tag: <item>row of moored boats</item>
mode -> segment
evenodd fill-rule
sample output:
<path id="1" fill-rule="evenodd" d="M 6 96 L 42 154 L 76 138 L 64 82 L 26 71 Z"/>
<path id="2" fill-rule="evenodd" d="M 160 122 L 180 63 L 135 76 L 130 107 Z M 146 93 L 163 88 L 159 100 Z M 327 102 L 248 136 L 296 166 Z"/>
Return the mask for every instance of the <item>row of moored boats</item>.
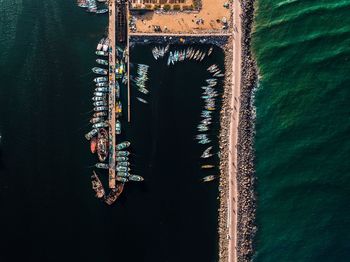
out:
<path id="1" fill-rule="evenodd" d="M 86 8 L 87 11 L 91 13 L 102 14 L 109 12 L 107 6 L 106 8 L 107 0 L 77 0 L 77 5 L 82 8 Z M 106 4 L 105 5 L 105 6 L 99 9 L 98 8 L 98 3 Z"/>

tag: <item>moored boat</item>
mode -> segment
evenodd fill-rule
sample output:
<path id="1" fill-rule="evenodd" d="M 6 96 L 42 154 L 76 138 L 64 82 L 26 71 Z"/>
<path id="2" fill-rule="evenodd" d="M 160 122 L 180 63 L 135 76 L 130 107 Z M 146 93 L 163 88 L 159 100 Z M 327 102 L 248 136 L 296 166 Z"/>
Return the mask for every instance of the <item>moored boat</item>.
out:
<path id="1" fill-rule="evenodd" d="M 108 66 L 108 60 L 100 59 L 96 59 L 96 62 L 101 65 L 105 65 Z"/>
<path id="2" fill-rule="evenodd" d="M 202 179 L 203 182 L 208 182 L 212 181 L 217 177 L 213 175 L 208 175 L 210 176 L 206 176 L 203 178 Z"/>
<path id="3" fill-rule="evenodd" d="M 92 70 L 95 74 L 106 75 L 108 74 L 108 71 L 105 69 L 104 69 L 97 67 L 93 67 Z"/>
<path id="4" fill-rule="evenodd" d="M 117 144 L 116 148 L 117 150 L 121 150 L 126 148 L 130 146 L 131 143 L 128 141 L 124 141 L 124 142 Z"/>
<path id="5" fill-rule="evenodd" d="M 140 176 L 136 175 L 131 175 L 127 178 L 131 181 L 133 181 L 140 182 L 144 180 L 144 178 Z"/>
<path id="6" fill-rule="evenodd" d="M 91 131 L 86 134 L 85 133 L 85 137 L 88 141 L 89 140 L 98 133 L 98 129 L 92 129 Z"/>
<path id="7" fill-rule="evenodd" d="M 106 204 L 111 205 L 116 201 L 123 191 L 124 187 L 124 183 L 117 183 L 116 188 L 112 189 L 111 190 L 108 195 L 104 200 Z"/>
<path id="8" fill-rule="evenodd" d="M 203 169 L 207 169 L 214 168 L 214 165 L 210 165 L 209 164 L 205 165 L 202 165 L 201 168 Z"/>
<path id="9" fill-rule="evenodd" d="M 108 133 L 105 128 L 101 128 L 98 133 L 98 137 L 97 148 L 98 157 L 101 162 L 105 161 L 108 155 Z"/>
<path id="10" fill-rule="evenodd" d="M 96 194 L 96 197 L 99 198 L 99 199 L 104 197 L 105 193 L 105 191 L 102 184 L 100 180 L 95 172 L 96 171 L 93 171 L 93 175 L 91 177 L 92 187 Z"/>
<path id="11" fill-rule="evenodd" d="M 98 138 L 94 137 L 90 140 L 90 147 L 91 153 L 95 153 L 97 148 L 97 139 Z"/>

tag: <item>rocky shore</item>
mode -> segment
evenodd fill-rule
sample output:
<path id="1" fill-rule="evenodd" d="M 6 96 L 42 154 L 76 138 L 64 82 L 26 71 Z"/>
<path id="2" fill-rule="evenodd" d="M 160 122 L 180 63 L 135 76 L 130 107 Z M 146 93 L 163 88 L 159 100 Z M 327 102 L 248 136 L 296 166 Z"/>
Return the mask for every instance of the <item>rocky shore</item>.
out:
<path id="1" fill-rule="evenodd" d="M 253 242 L 257 227 L 255 223 L 256 209 L 255 183 L 256 183 L 254 163 L 254 134 L 255 130 L 254 121 L 254 108 L 252 97 L 255 88 L 257 84 L 257 69 L 256 64 L 251 52 L 251 33 L 254 14 L 254 0 L 249 0 L 241 2 L 242 10 L 242 54 L 241 77 L 241 90 L 238 132 L 237 155 L 237 197 L 237 242 L 237 262 L 251 261 L 253 254 Z M 232 211 L 228 209 L 227 203 L 229 188 L 229 169 L 228 165 L 230 124 L 232 111 L 230 107 L 232 96 L 232 85 L 231 81 L 232 67 L 232 46 L 228 44 L 225 49 L 225 62 L 226 72 L 223 99 L 223 105 L 220 116 L 221 120 L 220 143 L 220 171 L 221 173 L 219 187 L 220 200 L 219 217 L 219 261 L 227 261 L 228 257 L 228 230 L 227 225 L 228 213 Z"/>

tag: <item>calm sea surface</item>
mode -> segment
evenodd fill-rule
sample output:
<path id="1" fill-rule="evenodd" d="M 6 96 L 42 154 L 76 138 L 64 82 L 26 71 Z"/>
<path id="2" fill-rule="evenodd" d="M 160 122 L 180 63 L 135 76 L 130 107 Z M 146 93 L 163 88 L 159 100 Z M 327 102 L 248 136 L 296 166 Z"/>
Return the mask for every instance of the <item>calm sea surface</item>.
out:
<path id="1" fill-rule="evenodd" d="M 166 60 L 155 61 L 151 54 L 151 46 L 137 46 L 132 49 L 131 58 L 134 66 L 131 71 L 135 74 L 137 62 L 150 65 L 148 86 L 151 94 L 146 97 L 132 88 L 132 98 L 131 125 L 123 121 L 124 137 L 132 142 L 132 155 L 131 159 L 133 172 L 144 177 L 145 183 L 128 183 L 122 196 L 114 206 L 108 207 L 95 198 L 91 188 L 90 177 L 95 158 L 89 151 L 89 145 L 83 136 L 90 128 L 88 121 L 92 113 L 91 97 L 93 90 L 91 67 L 95 66 L 94 50 L 107 25 L 107 18 L 90 15 L 75 6 L 74 1 L 0 0 L 0 131 L 3 137 L 0 160 L 0 204 L 1 210 L 0 261 L 115 261 L 131 262 L 152 261 L 217 261 L 217 181 L 203 185 L 199 180 L 206 175 L 219 173 L 217 169 L 206 172 L 200 170 L 200 164 L 218 164 L 218 158 L 214 157 L 208 162 L 201 161 L 199 157 L 206 146 L 199 146 L 194 139 L 203 104 L 200 97 L 205 80 L 209 75 L 205 69 L 214 62 L 223 67 L 223 54 L 216 48 L 212 56 L 202 64 L 192 62 L 166 67 Z M 217 152 L 218 114 L 209 135 Z M 136 95 L 145 98 L 149 103 L 144 105 L 136 100 Z M 121 92 L 125 103 L 125 88 Z M 172 50 L 182 48 L 173 45 Z M 208 45 L 197 47 L 207 49 Z"/>
<path id="2" fill-rule="evenodd" d="M 255 261 L 264 262 L 288 261 L 299 262 L 350 261 L 350 126 L 350 15 L 350 1 L 325 0 L 321 1 L 302 0 L 304 1 L 259 0 L 257 4 L 256 31 L 254 35 L 254 47 L 262 77 L 256 97 L 257 115 L 257 133 L 256 140 L 258 191 L 258 218 L 257 251 Z"/>

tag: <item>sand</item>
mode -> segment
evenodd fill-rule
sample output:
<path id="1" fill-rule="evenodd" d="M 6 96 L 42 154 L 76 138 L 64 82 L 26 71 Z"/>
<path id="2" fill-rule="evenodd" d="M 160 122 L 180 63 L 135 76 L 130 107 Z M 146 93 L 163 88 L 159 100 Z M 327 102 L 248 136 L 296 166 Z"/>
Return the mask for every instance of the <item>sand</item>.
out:
<path id="1" fill-rule="evenodd" d="M 228 21 L 230 18 L 230 10 L 223 6 L 225 2 L 228 2 L 228 0 L 202 0 L 202 8 L 200 12 L 194 13 L 186 13 L 182 12 L 170 13 L 160 13 L 150 12 L 144 15 L 134 15 L 137 19 L 136 24 L 137 32 L 154 32 L 153 25 L 161 26 L 162 30 L 166 32 L 179 33 L 193 33 L 203 31 L 222 31 L 222 23 L 215 20 L 219 19 L 220 20 L 224 17 L 226 17 Z M 199 25 L 195 23 L 196 19 L 200 19 L 200 18 L 204 20 L 204 23 Z"/>

